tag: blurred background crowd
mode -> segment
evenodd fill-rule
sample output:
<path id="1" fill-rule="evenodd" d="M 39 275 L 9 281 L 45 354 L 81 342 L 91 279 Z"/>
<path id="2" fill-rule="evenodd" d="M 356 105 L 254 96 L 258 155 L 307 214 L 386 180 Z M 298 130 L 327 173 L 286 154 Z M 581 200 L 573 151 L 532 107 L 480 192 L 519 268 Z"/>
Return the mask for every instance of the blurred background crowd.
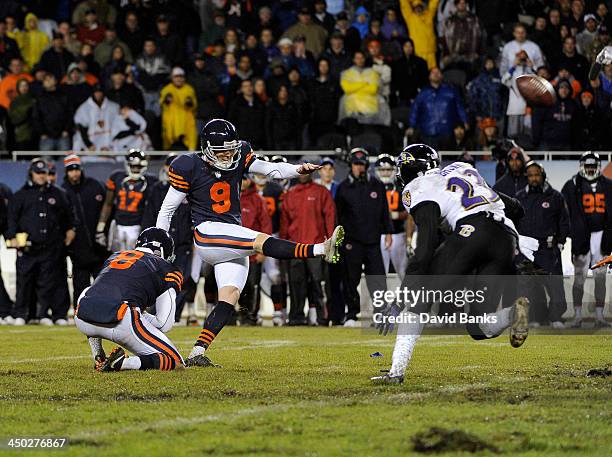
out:
<path id="1" fill-rule="evenodd" d="M 285 150 L 367 146 L 376 153 L 393 151 L 401 142 L 420 139 L 442 150 L 490 150 L 500 137 L 511 137 L 530 150 L 610 149 L 612 65 L 607 65 L 592 81 L 588 76 L 590 65 L 610 39 L 611 18 L 608 1 L 578 0 L 413 0 L 388 1 L 298 0 L 269 1 L 237 0 L 5 0 L 0 3 L 0 105 L 1 145 L 3 150 L 127 150 L 131 147 L 161 150 L 196 149 L 198 127 L 213 117 L 227 117 L 256 149 Z M 550 80 L 559 94 L 554 107 L 531 110 L 515 88 L 516 77 L 534 72 Z"/>

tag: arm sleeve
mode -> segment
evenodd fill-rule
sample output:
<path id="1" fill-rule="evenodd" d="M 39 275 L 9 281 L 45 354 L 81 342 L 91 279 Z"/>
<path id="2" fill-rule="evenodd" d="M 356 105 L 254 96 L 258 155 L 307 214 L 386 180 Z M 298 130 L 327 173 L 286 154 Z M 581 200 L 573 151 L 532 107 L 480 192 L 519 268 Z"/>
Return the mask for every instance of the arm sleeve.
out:
<path id="1" fill-rule="evenodd" d="M 273 179 L 290 179 L 299 177 L 301 175 L 297 171 L 300 166 L 287 163 L 273 163 L 267 162 L 257 159 L 255 159 L 249 164 L 248 171 L 254 173 L 265 175 Z"/>
<path id="2" fill-rule="evenodd" d="M 156 307 L 156 315 L 146 314 L 143 316 L 154 326 L 164 333 L 166 333 L 172 329 L 174 322 L 176 307 L 176 292 L 173 288 L 169 288 L 157 297 L 155 305 Z"/>
<path id="3" fill-rule="evenodd" d="M 507 217 L 517 224 L 520 219 L 524 217 L 525 213 L 524 209 L 520 201 L 505 194 L 501 192 L 496 191 L 499 196 L 503 202 L 505 206 L 505 213 Z"/>
<path id="4" fill-rule="evenodd" d="M 171 186 L 168 190 L 158 214 L 156 226 L 167 231 L 169 230 L 172 218 L 176 210 L 185 198 L 185 194 L 177 190 Z"/>
<path id="5" fill-rule="evenodd" d="M 415 255 L 410 258 L 407 270 L 407 275 L 420 275 L 427 274 L 435 251 L 439 243 L 438 233 L 439 221 L 441 214 L 439 205 L 434 202 L 428 201 L 417 206 L 411 213 L 418 228 L 418 239 L 415 251 Z"/>

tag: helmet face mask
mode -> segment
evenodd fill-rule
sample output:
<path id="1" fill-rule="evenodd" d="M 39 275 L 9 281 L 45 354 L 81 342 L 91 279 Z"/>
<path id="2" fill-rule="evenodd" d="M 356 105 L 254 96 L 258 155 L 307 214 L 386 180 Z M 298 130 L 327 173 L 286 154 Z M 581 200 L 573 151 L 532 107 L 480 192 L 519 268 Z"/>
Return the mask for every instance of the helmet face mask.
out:
<path id="1" fill-rule="evenodd" d="M 589 181 L 595 180 L 601 176 L 601 162 L 600 158 L 598 154 L 594 152 L 586 152 L 580 157 L 579 173 L 582 177 Z"/>
<path id="2" fill-rule="evenodd" d="M 239 139 L 234 125 L 228 121 L 221 119 L 213 119 L 204 126 L 201 133 L 201 148 L 204 159 L 213 167 L 222 171 L 229 171 L 237 168 L 241 156 L 240 151 L 242 143 Z"/>
<path id="3" fill-rule="evenodd" d="M 390 155 L 386 154 L 382 154 L 378 156 L 375 165 L 375 174 L 378 179 L 385 184 L 394 183 L 396 176 L 396 171 L 395 160 Z"/>
<path id="4" fill-rule="evenodd" d="M 139 149 L 130 149 L 126 161 L 126 171 L 128 175 L 129 179 L 137 180 L 143 177 L 147 170 L 148 166 L 148 162 L 143 152 Z"/>

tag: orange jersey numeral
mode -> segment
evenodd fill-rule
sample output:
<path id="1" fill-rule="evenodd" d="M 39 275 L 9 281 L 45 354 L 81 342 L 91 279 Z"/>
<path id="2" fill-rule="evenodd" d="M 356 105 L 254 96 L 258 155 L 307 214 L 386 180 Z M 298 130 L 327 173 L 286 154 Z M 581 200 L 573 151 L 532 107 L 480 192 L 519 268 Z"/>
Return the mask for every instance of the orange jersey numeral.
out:
<path id="1" fill-rule="evenodd" d="M 388 206 L 390 211 L 397 211 L 399 206 L 399 194 L 400 193 L 395 190 L 387 190 L 386 195 L 388 203 Z"/>
<path id="2" fill-rule="evenodd" d="M 137 212 L 139 204 L 143 197 L 142 192 L 136 191 L 126 191 L 125 189 L 121 189 L 118 193 L 119 200 L 118 209 L 123 211 L 132 212 Z"/>
<path id="3" fill-rule="evenodd" d="M 231 205 L 230 196 L 230 185 L 226 182 L 217 182 L 211 187 L 210 191 L 210 195 L 211 199 L 215 202 L 212 206 L 212 208 L 216 213 L 221 214 L 226 212 L 230 210 Z"/>
<path id="4" fill-rule="evenodd" d="M 128 269 L 133 266 L 135 262 L 144 256 L 144 252 L 133 250 L 121 252 L 109 265 L 110 268 L 123 270 Z"/>
<path id="5" fill-rule="evenodd" d="M 594 194 L 583 194 L 582 201 L 583 208 L 585 214 L 599 213 L 601 214 L 605 213 L 605 194 L 599 193 Z"/>

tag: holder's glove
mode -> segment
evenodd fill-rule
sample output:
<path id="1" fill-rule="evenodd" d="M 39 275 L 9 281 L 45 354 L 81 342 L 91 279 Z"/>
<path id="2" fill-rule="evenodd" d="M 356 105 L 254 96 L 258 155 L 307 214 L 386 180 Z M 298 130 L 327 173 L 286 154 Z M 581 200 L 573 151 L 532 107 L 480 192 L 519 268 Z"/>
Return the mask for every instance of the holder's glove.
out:
<path id="1" fill-rule="evenodd" d="M 389 321 L 388 317 L 397 317 L 401 313 L 402 309 L 397 303 L 390 303 L 381 308 L 380 312 L 383 318 L 382 318 L 380 323 L 377 323 L 375 327 L 379 330 L 379 334 L 385 336 L 389 333 L 393 331 L 395 324 L 390 322 Z"/>

